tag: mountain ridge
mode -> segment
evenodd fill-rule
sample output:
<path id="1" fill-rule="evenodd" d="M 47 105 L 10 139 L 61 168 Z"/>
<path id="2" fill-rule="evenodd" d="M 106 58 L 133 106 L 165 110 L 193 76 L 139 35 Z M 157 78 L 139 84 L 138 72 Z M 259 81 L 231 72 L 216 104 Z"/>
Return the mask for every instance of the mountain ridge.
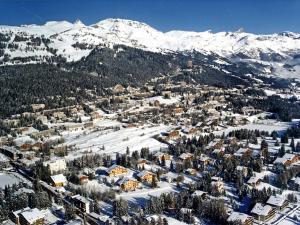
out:
<path id="1" fill-rule="evenodd" d="M 300 69 L 299 63 L 297 59 L 300 54 L 300 34 L 289 32 L 284 32 L 266 35 L 262 35 L 247 33 L 242 30 L 234 32 L 221 32 L 213 33 L 209 31 L 200 32 L 175 30 L 166 32 L 162 32 L 152 27 L 145 23 L 131 20 L 109 18 L 90 25 L 86 25 L 79 21 L 72 23 L 65 21 L 50 21 L 42 25 L 2 26 L 0 26 L 0 64 L 5 65 L 28 64 L 35 63 L 54 62 L 58 60 L 64 60 L 67 62 L 73 62 L 78 61 L 89 55 L 93 49 L 101 47 L 107 47 L 111 48 L 115 45 L 123 45 L 148 51 L 166 54 L 179 52 L 185 54 L 190 54 L 195 51 L 207 55 L 213 54 L 231 60 L 252 61 L 256 63 L 265 64 L 277 71 L 276 73 L 292 73 L 292 76 L 296 76 Z M 289 71 L 282 67 L 288 63 Z"/>

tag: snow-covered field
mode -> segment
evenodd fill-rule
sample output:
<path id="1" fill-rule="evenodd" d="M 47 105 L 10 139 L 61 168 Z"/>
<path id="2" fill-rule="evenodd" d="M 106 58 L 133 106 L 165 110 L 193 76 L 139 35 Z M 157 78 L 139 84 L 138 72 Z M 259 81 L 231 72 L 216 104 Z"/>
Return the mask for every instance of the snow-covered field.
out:
<path id="1" fill-rule="evenodd" d="M 17 184 L 21 182 L 22 181 L 19 177 L 12 173 L 0 173 L 0 188 L 5 188 L 5 186 L 12 186 L 13 184 Z"/>
<path id="2" fill-rule="evenodd" d="M 284 131 L 292 125 L 300 121 L 298 120 L 294 120 L 291 122 L 279 122 L 275 120 L 263 120 L 256 123 L 252 123 L 244 125 L 242 125 L 234 127 L 229 127 L 223 130 L 214 132 L 215 135 L 222 135 L 223 131 L 225 134 L 226 135 L 232 131 L 236 130 L 245 129 L 254 130 L 267 131 L 270 133 L 273 131 L 277 131 L 279 134 Z"/>
<path id="3" fill-rule="evenodd" d="M 164 193 L 173 192 L 178 192 L 175 185 L 170 184 L 166 182 L 159 182 L 159 187 L 154 189 L 150 187 L 147 187 L 143 186 L 143 189 L 138 189 L 134 191 L 128 192 L 124 192 L 116 196 L 116 198 L 121 198 L 127 200 L 130 204 L 137 205 L 135 204 L 141 205 L 145 205 L 148 199 L 149 200 L 151 196 L 155 196 L 157 197 Z"/>
<path id="4" fill-rule="evenodd" d="M 88 153 L 104 153 L 108 154 L 121 153 L 125 153 L 128 146 L 130 151 L 141 150 L 141 148 L 148 148 L 152 151 L 160 150 L 158 149 L 162 148 L 166 148 L 168 146 L 154 139 L 153 136 L 161 133 L 161 132 L 169 130 L 171 127 L 163 125 L 155 126 L 150 125 L 146 125 L 141 127 L 127 128 L 120 128 L 120 130 L 111 129 L 107 130 L 96 131 L 90 132 L 86 131 L 66 132 L 62 135 L 65 139 L 68 146 L 74 146 L 77 150 L 69 153 L 67 159 L 78 157 L 83 154 Z"/>

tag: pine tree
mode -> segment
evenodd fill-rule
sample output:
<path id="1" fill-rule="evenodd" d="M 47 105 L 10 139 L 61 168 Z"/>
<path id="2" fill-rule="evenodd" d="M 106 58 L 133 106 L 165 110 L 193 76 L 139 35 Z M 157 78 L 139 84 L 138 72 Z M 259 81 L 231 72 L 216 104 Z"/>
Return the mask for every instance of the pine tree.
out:
<path id="1" fill-rule="evenodd" d="M 281 138 L 281 143 L 288 143 L 288 135 L 286 132 Z"/>
<path id="2" fill-rule="evenodd" d="M 283 157 L 285 153 L 285 146 L 286 145 L 282 144 L 280 150 L 279 148 L 278 155 L 279 157 Z"/>
<path id="3" fill-rule="evenodd" d="M 295 150 L 295 142 L 293 137 L 291 140 L 290 146 L 293 153 Z"/>
<path id="4" fill-rule="evenodd" d="M 68 220 L 72 220 L 76 218 L 75 207 L 73 205 L 67 204 L 65 206 L 65 220 L 70 221 Z"/>
<path id="5" fill-rule="evenodd" d="M 297 142 L 295 151 L 298 152 L 300 152 L 300 142 Z"/>

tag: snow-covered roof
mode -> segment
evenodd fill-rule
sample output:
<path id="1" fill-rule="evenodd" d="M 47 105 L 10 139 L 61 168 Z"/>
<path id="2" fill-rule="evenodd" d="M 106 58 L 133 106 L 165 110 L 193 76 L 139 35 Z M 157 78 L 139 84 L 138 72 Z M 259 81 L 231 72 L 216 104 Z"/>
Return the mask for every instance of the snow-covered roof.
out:
<path id="1" fill-rule="evenodd" d="M 238 212 L 232 212 L 228 218 L 227 220 L 228 222 L 241 221 L 243 224 L 250 216 L 246 214 Z"/>
<path id="2" fill-rule="evenodd" d="M 39 209 L 35 208 L 33 209 L 32 209 L 22 212 L 21 215 L 31 224 L 40 219 L 44 218 L 44 215 Z"/>
<path id="3" fill-rule="evenodd" d="M 179 158 L 184 160 L 193 156 L 193 154 L 189 153 L 182 153 L 179 157 Z"/>
<path id="4" fill-rule="evenodd" d="M 90 202 L 88 199 L 80 195 L 74 195 L 76 196 L 72 196 L 72 198 L 84 203 L 89 204 Z"/>
<path id="5" fill-rule="evenodd" d="M 125 177 L 117 181 L 117 184 L 120 185 L 125 184 L 130 181 L 138 181 L 136 179 L 132 178 Z"/>
<path id="6" fill-rule="evenodd" d="M 62 174 L 57 174 L 59 175 L 55 175 L 51 176 L 52 181 L 55 183 L 66 183 L 67 182 L 66 177 Z"/>
<path id="7" fill-rule="evenodd" d="M 149 174 L 155 175 L 151 172 L 146 170 L 144 170 L 140 172 L 136 175 L 140 178 L 143 177 L 144 176 L 146 176 L 144 175 L 151 173 Z"/>
<path id="8" fill-rule="evenodd" d="M 107 168 L 106 172 L 109 173 L 113 170 L 119 167 L 126 169 L 124 167 L 116 164 L 113 165 L 108 168 Z"/>
<path id="9" fill-rule="evenodd" d="M 269 205 L 264 205 L 260 203 L 256 203 L 252 210 L 251 209 L 251 213 L 258 215 L 265 216 L 269 215 L 268 214 L 272 209 L 273 208 Z"/>
<path id="10" fill-rule="evenodd" d="M 267 202 L 267 204 L 274 206 L 279 206 L 279 207 L 283 206 L 284 202 L 286 201 L 286 197 L 282 195 L 278 195 L 274 196 L 273 195 L 271 196 L 270 197 Z"/>

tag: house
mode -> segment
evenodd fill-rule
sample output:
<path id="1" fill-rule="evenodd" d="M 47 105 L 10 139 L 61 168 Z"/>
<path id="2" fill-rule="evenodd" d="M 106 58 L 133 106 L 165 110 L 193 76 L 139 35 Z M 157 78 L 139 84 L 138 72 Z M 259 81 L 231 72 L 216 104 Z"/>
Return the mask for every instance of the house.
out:
<path id="1" fill-rule="evenodd" d="M 53 112 L 53 117 L 56 119 L 65 119 L 66 117 L 66 116 L 64 112 L 56 111 L 58 112 Z"/>
<path id="2" fill-rule="evenodd" d="M 48 167 L 50 171 L 51 174 L 59 172 L 62 172 L 66 170 L 66 168 L 67 168 L 65 159 L 57 159 L 55 160 L 47 161 L 43 162 L 43 166 Z"/>
<path id="3" fill-rule="evenodd" d="M 289 202 L 285 196 L 281 195 L 271 195 L 267 202 L 268 206 L 269 205 L 276 208 L 278 210 L 282 210 L 288 206 Z"/>
<path id="4" fill-rule="evenodd" d="M 136 179 L 130 178 L 125 177 L 125 178 L 120 179 L 117 183 L 120 187 L 121 189 L 125 191 L 134 190 L 139 186 L 139 182 Z"/>
<path id="5" fill-rule="evenodd" d="M 138 158 L 137 167 L 139 170 L 143 170 L 145 169 L 149 170 L 152 168 L 150 167 L 152 166 L 148 165 L 148 161 L 146 159 L 140 158 L 139 160 Z"/>
<path id="6" fill-rule="evenodd" d="M 34 112 L 41 110 L 45 108 L 45 104 L 31 104 L 31 107 Z"/>
<path id="7" fill-rule="evenodd" d="M 260 184 L 262 180 L 261 177 L 257 176 L 253 175 L 255 176 L 249 177 L 251 178 L 247 181 L 247 185 L 248 184 L 255 188 L 256 187 Z"/>
<path id="8" fill-rule="evenodd" d="M 90 210 L 91 200 L 88 199 L 80 195 L 74 195 L 76 196 L 72 196 L 72 200 L 75 206 L 81 210 L 82 211 L 86 213 L 90 213 Z"/>
<path id="9" fill-rule="evenodd" d="M 170 160 L 171 158 L 172 157 L 168 154 L 163 152 L 156 152 L 158 153 L 154 154 L 154 157 L 161 162 L 163 159 L 166 160 Z"/>
<path id="10" fill-rule="evenodd" d="M 128 173 L 127 169 L 122 166 L 114 164 L 115 165 L 113 165 L 106 170 L 106 173 L 109 174 L 107 175 L 111 177 L 115 176 L 124 175 Z"/>
<path id="11" fill-rule="evenodd" d="M 92 112 L 91 111 L 90 115 L 92 119 L 92 120 L 96 120 L 101 118 L 102 117 L 100 113 L 96 111 Z"/>
<path id="12" fill-rule="evenodd" d="M 121 93 L 125 91 L 125 88 L 120 84 L 119 84 L 115 85 L 115 87 L 113 88 L 113 92 L 116 94 L 117 94 Z"/>
<path id="13" fill-rule="evenodd" d="M 62 187 L 66 185 L 67 184 L 67 180 L 65 176 L 62 174 L 57 174 L 59 175 L 55 175 L 51 176 L 51 181 L 53 186 L 56 187 Z"/>
<path id="14" fill-rule="evenodd" d="M 219 148 L 217 148 L 213 150 L 212 154 L 215 156 L 221 156 L 225 154 L 225 148 L 223 147 Z"/>
<path id="15" fill-rule="evenodd" d="M 252 155 L 252 149 L 248 148 L 242 148 L 238 149 L 238 151 L 234 153 L 234 157 L 235 156 L 239 158 L 243 158 L 248 157 Z"/>
<path id="16" fill-rule="evenodd" d="M 256 203 L 252 210 L 251 211 L 252 216 L 256 219 L 263 222 L 267 221 L 275 216 L 275 209 L 269 205 L 264 205 L 260 203 Z"/>
<path id="17" fill-rule="evenodd" d="M 156 179 L 156 175 L 153 173 L 149 171 L 144 170 L 137 174 L 137 176 L 139 180 L 139 181 L 151 184 L 154 178 L 155 179 Z"/>
<path id="18" fill-rule="evenodd" d="M 90 178 L 86 175 L 78 175 L 78 179 L 80 184 L 82 185 L 83 184 L 88 183 L 89 179 Z"/>
<path id="19" fill-rule="evenodd" d="M 184 161 L 188 160 L 192 160 L 194 156 L 193 154 L 189 153 L 182 153 L 179 157 L 180 160 Z"/>
<path id="20" fill-rule="evenodd" d="M 174 115 L 180 114 L 184 112 L 184 109 L 179 107 L 175 108 L 174 108 L 172 112 L 173 112 L 173 116 Z"/>
<path id="21" fill-rule="evenodd" d="M 170 131 L 168 134 L 168 138 L 169 140 L 172 139 L 170 140 L 178 139 L 180 136 L 180 134 L 178 130 L 172 130 L 174 131 Z"/>
<path id="22" fill-rule="evenodd" d="M 185 173 L 189 175 L 196 175 L 197 174 L 197 170 L 192 168 L 189 168 L 185 170 Z"/>
<path id="23" fill-rule="evenodd" d="M 11 220 L 18 225 L 40 225 L 44 224 L 44 214 L 38 209 L 37 208 L 31 209 L 27 207 L 27 208 L 16 211 L 11 214 L 10 217 Z"/>
<path id="24" fill-rule="evenodd" d="M 298 162 L 299 161 L 299 157 L 297 155 L 289 153 L 285 153 L 285 155 L 281 158 L 278 157 L 273 163 L 275 169 L 283 169 L 289 166 L 294 163 Z"/>
<path id="25" fill-rule="evenodd" d="M 246 214 L 238 212 L 232 212 L 228 218 L 227 217 L 227 222 L 231 223 L 235 224 L 234 223 L 239 221 L 243 225 L 252 225 L 254 220 L 253 217 L 250 216 Z"/>
<path id="26" fill-rule="evenodd" d="M 211 160 L 212 159 L 207 156 L 203 154 L 201 154 L 199 158 L 199 162 L 203 165 L 205 166 L 209 164 Z"/>

